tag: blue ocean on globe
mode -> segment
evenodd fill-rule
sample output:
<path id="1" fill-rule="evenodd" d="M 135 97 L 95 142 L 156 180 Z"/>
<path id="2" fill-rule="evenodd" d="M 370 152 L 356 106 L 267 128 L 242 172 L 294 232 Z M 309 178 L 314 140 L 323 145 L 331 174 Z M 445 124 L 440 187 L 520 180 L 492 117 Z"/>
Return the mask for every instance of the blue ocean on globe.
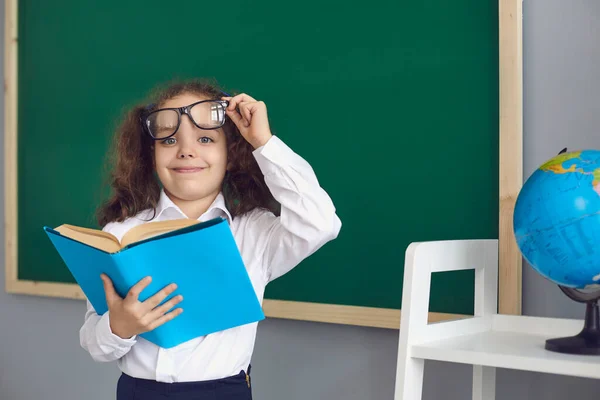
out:
<path id="1" fill-rule="evenodd" d="M 584 150 L 561 154 L 549 160 L 537 169 L 526 181 L 521 189 L 516 202 L 513 223 L 514 232 L 518 246 L 525 260 L 540 274 L 553 282 L 564 286 L 581 289 L 596 287 L 600 284 L 600 150 Z"/>

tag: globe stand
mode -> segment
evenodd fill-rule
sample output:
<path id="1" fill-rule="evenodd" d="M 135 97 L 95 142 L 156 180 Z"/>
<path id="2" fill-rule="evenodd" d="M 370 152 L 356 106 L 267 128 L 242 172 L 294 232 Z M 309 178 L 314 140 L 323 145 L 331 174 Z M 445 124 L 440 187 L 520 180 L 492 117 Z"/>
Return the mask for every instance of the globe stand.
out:
<path id="1" fill-rule="evenodd" d="M 577 290 L 559 285 L 559 288 L 570 298 L 578 302 L 586 303 L 586 308 L 584 326 L 581 332 L 574 336 L 550 339 L 546 340 L 545 348 L 551 351 L 570 354 L 589 355 L 600 355 L 600 323 L 598 303 L 598 299 L 600 299 L 600 291 L 589 293 L 582 292 Z"/>

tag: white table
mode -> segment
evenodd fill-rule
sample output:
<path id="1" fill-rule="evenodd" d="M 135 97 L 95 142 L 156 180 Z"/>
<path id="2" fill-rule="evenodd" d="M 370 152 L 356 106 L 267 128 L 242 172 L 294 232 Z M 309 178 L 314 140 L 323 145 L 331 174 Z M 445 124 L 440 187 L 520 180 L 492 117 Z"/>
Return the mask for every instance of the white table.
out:
<path id="1" fill-rule="evenodd" d="M 412 243 L 407 250 L 406 255 L 395 394 L 395 400 L 421 400 L 423 382 L 424 360 L 435 360 L 473 365 L 473 400 L 493 400 L 495 396 L 495 374 L 496 367 L 600 379 L 600 356 L 566 354 L 549 351 L 544 348 L 546 339 L 551 338 L 576 335 L 583 329 L 583 320 L 504 315 L 497 315 L 498 249 L 497 240 L 459 240 Z M 474 317 L 427 324 L 431 276 L 434 272 L 465 270 L 475 268 L 475 292 Z"/>

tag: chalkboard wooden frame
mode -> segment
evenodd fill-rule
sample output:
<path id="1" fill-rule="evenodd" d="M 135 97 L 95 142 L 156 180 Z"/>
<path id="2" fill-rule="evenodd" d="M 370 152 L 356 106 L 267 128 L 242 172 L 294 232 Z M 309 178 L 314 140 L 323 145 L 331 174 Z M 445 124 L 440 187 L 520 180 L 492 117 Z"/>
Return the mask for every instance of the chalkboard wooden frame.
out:
<path id="1" fill-rule="evenodd" d="M 522 260 L 512 233 L 512 216 L 517 195 L 522 183 L 522 0 L 499 0 L 499 175 L 499 314 L 521 314 L 521 280 Z M 18 200 L 17 152 L 18 58 L 18 0 L 5 0 L 5 105 L 4 163 L 5 183 L 5 257 L 6 289 L 8 293 L 79 299 L 86 299 L 78 285 L 18 280 L 17 212 Z M 270 317 L 397 329 L 400 323 L 400 310 L 264 299 L 265 314 Z M 442 313 L 430 313 L 430 322 L 463 317 L 462 315 Z"/>

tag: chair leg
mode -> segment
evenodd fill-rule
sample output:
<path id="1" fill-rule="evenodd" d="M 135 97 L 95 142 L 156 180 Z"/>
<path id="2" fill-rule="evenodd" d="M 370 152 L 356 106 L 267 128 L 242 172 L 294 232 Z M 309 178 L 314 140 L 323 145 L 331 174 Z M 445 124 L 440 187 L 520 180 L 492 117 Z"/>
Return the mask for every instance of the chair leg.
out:
<path id="1" fill-rule="evenodd" d="M 404 362 L 403 369 L 405 370 L 399 372 L 396 383 L 396 390 L 394 400 L 421 400 L 422 396 L 424 369 L 424 360 L 407 357 Z"/>
<path id="2" fill-rule="evenodd" d="M 496 367 L 490 367 L 477 365 L 473 365 L 473 389 L 472 400 L 495 400 Z"/>

